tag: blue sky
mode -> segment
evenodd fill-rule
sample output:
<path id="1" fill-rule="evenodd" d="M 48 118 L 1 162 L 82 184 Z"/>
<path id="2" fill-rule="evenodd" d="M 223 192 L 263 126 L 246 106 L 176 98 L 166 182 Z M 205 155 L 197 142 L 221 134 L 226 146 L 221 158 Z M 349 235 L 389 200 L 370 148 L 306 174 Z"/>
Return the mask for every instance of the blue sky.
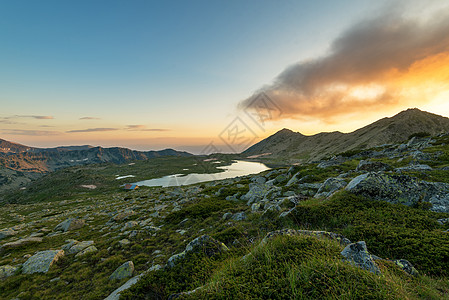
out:
<path id="1" fill-rule="evenodd" d="M 238 113 L 237 104 L 265 85 L 269 84 L 289 65 L 325 55 L 334 39 L 352 24 L 385 8 L 386 1 L 227 1 L 6 1 L 0 0 L 0 93 L 1 109 L 0 137 L 37 146 L 82 143 L 125 146 L 142 149 L 198 146 L 216 137 Z M 290 125 L 301 132 L 301 119 L 274 121 L 264 132 L 258 132 L 258 138 Z M 47 116 L 52 118 L 34 118 L 25 116 Z M 129 124 L 142 130 L 130 130 Z M 83 134 L 72 132 L 84 130 Z M 92 118 L 80 120 L 83 116 Z"/>

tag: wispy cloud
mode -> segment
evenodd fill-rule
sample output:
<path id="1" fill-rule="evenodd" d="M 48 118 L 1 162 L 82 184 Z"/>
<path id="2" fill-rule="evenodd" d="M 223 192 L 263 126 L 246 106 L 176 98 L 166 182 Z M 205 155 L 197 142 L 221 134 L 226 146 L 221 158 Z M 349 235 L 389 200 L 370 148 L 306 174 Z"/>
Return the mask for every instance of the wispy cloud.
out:
<path id="1" fill-rule="evenodd" d="M 52 136 L 61 134 L 61 132 L 55 131 L 36 130 L 32 130 L 12 129 L 3 129 L 5 130 L 1 130 L 2 134 L 13 135 L 19 135 L 38 136 Z"/>
<path id="2" fill-rule="evenodd" d="M 411 105 L 428 101 L 438 92 L 448 88 L 449 70 L 449 11 L 443 11 L 426 21 L 406 18 L 395 10 L 355 24 L 333 41 L 329 51 L 325 56 L 297 63 L 288 67 L 269 85 L 262 88 L 251 97 L 242 101 L 238 106 L 243 109 L 257 109 L 254 99 L 260 92 L 264 92 L 281 108 L 283 117 L 292 118 L 312 117 L 327 121 L 335 116 L 362 111 L 379 110 L 404 104 Z"/>
<path id="3" fill-rule="evenodd" d="M 89 129 L 85 129 L 71 130 L 65 132 L 70 133 L 74 133 L 91 132 L 102 132 L 113 131 L 120 130 L 117 128 L 87 128 Z"/>
<path id="4" fill-rule="evenodd" d="M 82 117 L 78 119 L 80 120 L 101 120 L 101 118 L 95 117 L 90 117 L 86 116 L 88 117 Z"/>
<path id="5" fill-rule="evenodd" d="M 36 115 L 16 115 L 13 117 L 18 118 L 30 118 L 42 120 L 47 120 L 56 119 L 52 116 L 48 116 Z"/>
<path id="6" fill-rule="evenodd" d="M 170 129 L 156 128 L 147 128 L 147 126 L 143 125 L 127 125 L 126 130 L 133 131 L 144 131 L 161 132 L 170 131 Z"/>

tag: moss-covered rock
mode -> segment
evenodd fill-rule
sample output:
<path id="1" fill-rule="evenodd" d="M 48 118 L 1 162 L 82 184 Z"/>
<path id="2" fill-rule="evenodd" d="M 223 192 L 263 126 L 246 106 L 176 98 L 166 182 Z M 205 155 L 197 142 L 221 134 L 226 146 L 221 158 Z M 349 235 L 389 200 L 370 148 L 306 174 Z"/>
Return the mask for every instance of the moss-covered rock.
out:
<path id="1" fill-rule="evenodd" d="M 111 280 L 120 280 L 125 278 L 132 277 L 134 270 L 134 265 L 132 261 L 127 261 L 119 267 L 113 272 L 109 278 Z"/>
<path id="2" fill-rule="evenodd" d="M 62 257 L 64 256 L 64 250 L 47 250 L 45 251 L 41 251 L 30 257 L 23 265 L 22 271 L 24 274 L 43 273 L 48 272 L 51 266 Z"/>

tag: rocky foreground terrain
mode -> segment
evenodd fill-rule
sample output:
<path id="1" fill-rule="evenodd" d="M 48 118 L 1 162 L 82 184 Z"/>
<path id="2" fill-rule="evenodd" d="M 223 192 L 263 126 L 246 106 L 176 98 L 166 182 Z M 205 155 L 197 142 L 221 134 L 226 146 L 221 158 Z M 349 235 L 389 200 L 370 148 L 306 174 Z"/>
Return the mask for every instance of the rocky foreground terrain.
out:
<path id="1" fill-rule="evenodd" d="M 430 137 L 418 133 L 404 143 L 385 145 L 370 149 L 349 151 L 320 162 L 278 168 L 255 175 L 174 188 L 143 188 L 133 191 L 122 191 L 118 187 L 99 193 L 86 191 L 36 202 L 23 199 L 17 203 L 3 204 L 0 213 L 0 299 L 185 299 L 311 299 L 449 299 L 449 133 Z"/>

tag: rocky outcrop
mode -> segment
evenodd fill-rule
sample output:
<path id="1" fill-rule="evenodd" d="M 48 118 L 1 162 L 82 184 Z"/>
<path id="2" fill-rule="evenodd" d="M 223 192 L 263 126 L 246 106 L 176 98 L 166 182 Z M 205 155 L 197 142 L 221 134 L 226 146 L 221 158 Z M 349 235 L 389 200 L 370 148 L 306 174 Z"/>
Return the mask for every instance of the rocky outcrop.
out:
<path id="1" fill-rule="evenodd" d="M 22 273 L 26 274 L 41 273 L 45 273 L 49 271 L 50 267 L 60 258 L 65 255 L 63 250 L 47 250 L 45 251 L 41 251 L 35 254 L 28 259 L 23 265 Z"/>
<path id="2" fill-rule="evenodd" d="M 390 203 L 412 206 L 422 202 L 428 202 L 432 204 L 431 210 L 439 212 L 449 212 L 449 184 L 436 182 L 426 182 L 410 176 L 390 174 L 380 172 L 376 173 L 370 172 L 356 177 L 346 186 L 346 190 L 358 195 L 361 195 L 371 199 L 386 201 Z"/>

